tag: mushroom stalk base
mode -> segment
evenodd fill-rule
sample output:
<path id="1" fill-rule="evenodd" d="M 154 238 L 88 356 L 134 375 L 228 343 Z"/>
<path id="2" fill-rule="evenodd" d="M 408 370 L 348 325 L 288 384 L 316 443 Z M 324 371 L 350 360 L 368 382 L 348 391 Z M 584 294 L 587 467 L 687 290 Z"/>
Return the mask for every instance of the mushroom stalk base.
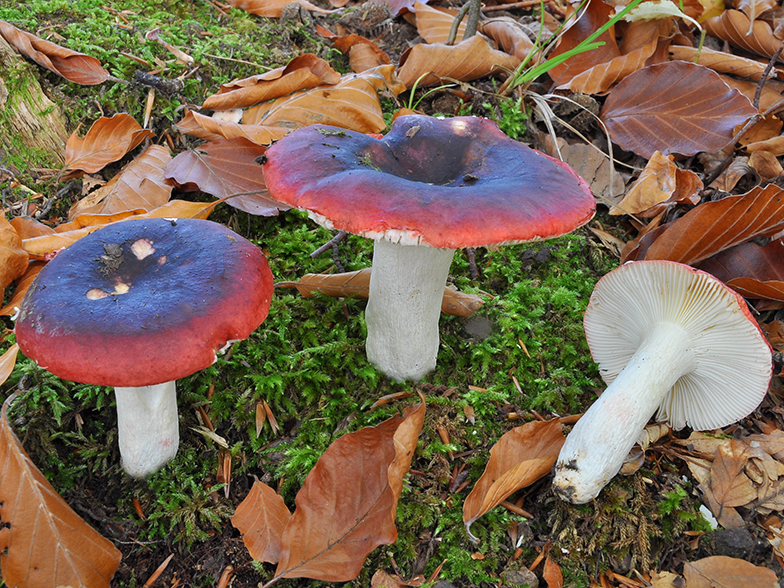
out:
<path id="1" fill-rule="evenodd" d="M 375 242 L 373 264 L 369 288 L 369 299 L 366 309 L 367 338 L 366 347 L 368 359 L 386 375 L 398 381 L 410 380 L 417 381 L 435 368 L 439 342 L 439 321 L 443 296 L 454 250 L 420 246 L 394 244 L 382 239 Z"/>
<path id="2" fill-rule="evenodd" d="M 647 424 L 676 381 L 696 367 L 696 360 L 689 337 L 681 327 L 672 323 L 662 323 L 652 331 L 617 377 L 575 425 L 562 448 L 555 466 L 554 488 L 563 499 L 576 504 L 586 503 L 595 498 L 603 488 L 619 471 L 625 459 Z"/>
<path id="3" fill-rule="evenodd" d="M 176 394 L 176 381 L 171 381 L 162 384 L 138 387 L 115 387 L 115 391 L 118 421 L 118 438 L 123 469 L 132 477 L 143 478 L 160 469 L 176 455 L 179 442 L 179 429 Z"/>

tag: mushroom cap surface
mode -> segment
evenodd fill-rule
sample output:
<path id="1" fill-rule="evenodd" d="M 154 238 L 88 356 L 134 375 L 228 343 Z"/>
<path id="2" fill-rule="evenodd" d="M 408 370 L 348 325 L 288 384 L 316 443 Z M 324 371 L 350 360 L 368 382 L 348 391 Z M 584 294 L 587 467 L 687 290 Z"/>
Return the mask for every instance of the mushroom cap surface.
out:
<path id="1" fill-rule="evenodd" d="M 504 135 L 492 120 L 474 117 L 456 117 L 443 120 L 421 115 L 408 115 L 397 118 L 388 134 L 382 139 L 321 124 L 298 129 L 275 143 L 266 152 L 267 160 L 262 169 L 272 198 L 309 212 L 319 224 L 371 238 L 384 238 L 396 243 L 454 249 L 525 242 L 562 235 L 589 221 L 595 213 L 595 201 L 588 185 L 569 166 Z"/>
<path id="2" fill-rule="evenodd" d="M 653 260 L 628 262 L 602 277 L 596 285 L 584 316 L 584 324 L 588 345 L 606 383 L 610 384 L 626 366 L 646 336 L 662 320 L 679 325 L 689 337 L 697 363 L 696 368 L 681 377 L 667 393 L 658 410 L 657 420 L 669 422 L 675 430 L 687 425 L 696 430 L 720 428 L 737 421 L 755 410 L 767 392 L 772 372 L 771 348 L 742 297 L 710 274 L 676 262 Z"/>
<path id="3" fill-rule="evenodd" d="M 45 369 L 64 379 L 96 385 L 129 387 L 153 385 L 181 378 L 213 364 L 217 352 L 230 341 L 244 339 L 266 319 L 273 289 L 272 275 L 262 250 L 224 226 L 210 221 L 191 219 L 142 219 L 119 222 L 99 229 L 60 252 L 40 272 L 22 302 L 14 331 L 21 350 Z"/>

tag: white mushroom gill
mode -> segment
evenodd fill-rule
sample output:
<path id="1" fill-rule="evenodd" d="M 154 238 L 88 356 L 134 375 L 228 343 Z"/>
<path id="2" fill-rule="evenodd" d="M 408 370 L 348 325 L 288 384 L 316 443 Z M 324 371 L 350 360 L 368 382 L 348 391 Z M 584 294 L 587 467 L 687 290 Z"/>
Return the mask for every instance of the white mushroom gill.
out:
<path id="1" fill-rule="evenodd" d="M 420 246 L 394 244 L 384 239 L 375 240 L 373 263 L 369 289 L 369 298 L 366 310 L 367 335 L 366 347 L 368 359 L 389 377 L 401 381 L 408 380 L 417 381 L 435 368 L 439 344 L 439 321 L 443 296 L 454 250 Z"/>
<path id="2" fill-rule="evenodd" d="M 179 442 L 179 427 L 176 394 L 176 381 L 171 381 L 157 385 L 136 387 L 114 387 L 118 420 L 118 439 L 123 469 L 132 477 L 143 478 L 160 469 L 177 454 Z"/>

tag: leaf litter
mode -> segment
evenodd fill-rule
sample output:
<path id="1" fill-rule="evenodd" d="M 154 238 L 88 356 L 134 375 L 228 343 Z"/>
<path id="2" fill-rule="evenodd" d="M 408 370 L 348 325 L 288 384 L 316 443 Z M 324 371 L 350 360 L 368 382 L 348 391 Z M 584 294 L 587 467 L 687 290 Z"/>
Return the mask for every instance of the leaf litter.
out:
<path id="1" fill-rule="evenodd" d="M 699 50 L 683 31 L 698 18 L 712 36 L 765 59 L 775 55 L 782 42 L 763 14 L 772 7 L 761 3 L 740 3 L 739 10 L 689 6 L 684 20 L 671 10 L 605 33 L 603 48 L 572 57 L 548 73 L 557 86 L 598 96 L 604 103 L 600 116 L 613 142 L 625 152 L 609 163 L 628 165 L 623 196 L 614 212 L 640 241 L 624 252 L 624 259 L 671 259 L 711 269 L 760 308 L 776 310 L 782 303 L 780 188 L 762 183 L 780 176 L 780 124 L 761 130 L 753 142 L 738 128 L 758 120 L 756 83 L 762 110 L 781 101 L 780 70 L 766 68 L 773 79 L 763 87 L 764 63 L 725 51 Z M 474 88 L 466 83 L 493 75 L 506 75 L 531 54 L 534 38 L 513 38 L 520 30 L 485 24 L 484 31 L 502 46 L 479 36 L 451 45 L 442 44 L 451 16 L 418 2 L 407 7 L 425 42 L 416 45 L 394 65 L 354 64 L 356 74 L 340 74 L 315 55 L 304 53 L 275 70 L 229 83 L 204 101 L 202 109 L 244 109 L 241 122 L 221 121 L 190 109 L 176 122 L 179 131 L 211 142 L 168 159 L 169 150 L 149 143 L 154 134 L 125 113 L 97 119 L 83 139 L 74 132 L 67 146 L 65 171 L 72 177 L 100 171 L 145 143 L 147 148 L 104 186 L 72 207 L 68 224 L 9 226 L 4 232 L 3 285 L 20 282 L 5 310 L 10 313 L 42 261 L 98 226 L 137 215 L 206 217 L 215 205 L 168 199 L 174 179 L 180 189 L 194 187 L 254 215 L 275 215 L 280 208 L 268 200 L 253 166 L 269 144 L 297 127 L 320 122 L 375 134 L 387 127 L 378 91 L 395 98 L 406 88 L 458 81 L 462 104 Z M 424 403 L 375 426 L 344 435 L 328 447 L 305 479 L 292 515 L 279 493 L 257 480 L 232 519 L 254 559 L 279 565 L 270 582 L 291 576 L 346 582 L 358 575 L 369 551 L 396 538 L 395 512 L 425 417 Z M 757 415 L 754 425 L 767 430 L 731 439 L 697 435 L 684 439 L 657 435 L 642 443 L 640 451 L 683 459 L 712 514 L 724 528 L 746 528 L 746 509 L 754 509 L 776 555 L 783 535 L 774 514 L 784 509 L 779 480 L 784 473 L 779 417 Z M 466 528 L 501 504 L 526 513 L 505 499 L 547 475 L 563 440 L 560 419 L 534 420 L 505 433 L 490 452 L 487 468 L 463 502 Z M 92 57 L 65 50 L 0 21 L 1 33 L 26 57 L 78 84 L 100 84 L 110 78 Z M 713 556 L 686 563 L 681 570 L 687 585 L 774 585 L 774 572 L 735 558 Z M 551 58 L 572 51 L 612 15 L 613 9 L 599 0 L 589 1 L 583 17 L 561 34 Z M 313 274 L 289 284 L 307 297 L 315 290 L 338 296 L 361 295 L 365 289 L 339 274 Z M 8 462 L 25 471 L 31 484 L 47 485 L 10 431 L 4 405 L 1 425 Z M 595 579 L 603 586 L 679 585 L 676 575 L 662 572 L 630 578 L 608 570 Z M 709 192 L 703 181 L 741 161 L 733 140 L 749 149 L 745 170 L 725 185 L 734 195 Z M 530 565 L 533 570 L 543 561 L 542 579 L 552 588 L 565 582 L 548 543 Z M 104 539 L 94 538 L 102 578 L 89 585 L 106 585 L 120 557 Z M 262 0 L 231 3 L 260 16 L 280 17 L 285 3 Z M 15 584 L 19 539 L 0 559 L 6 583 Z M 3 537 L 19 523 L 10 512 L 17 503 L 2 497 Z M 417 585 L 418 580 L 407 581 L 378 569 L 374 585 Z M 256 404 L 257 437 L 266 420 L 275 418 L 270 405 Z M 223 452 L 218 477 L 226 484 L 231 481 L 231 454 Z M 56 495 L 46 499 L 45 512 L 69 512 Z M 359 480 L 367 484 L 368 495 L 345 500 Z M 2 367 L 11 370 L 16 356 L 13 347 L 3 356 Z M 343 2 L 321 9 L 301 0 L 301 6 L 325 15 Z M 94 536 L 70 515 L 63 515 L 83 536 Z M 480 418 L 468 404 L 461 409 L 472 425 Z M 324 33 L 342 51 L 351 50 L 338 36 Z M 705 167 L 693 166 L 681 156 L 699 155 Z M 445 446 L 452 443 L 447 427 L 438 429 Z M 566 133 L 573 145 L 582 145 L 579 134 Z M 56 525 L 40 538 L 59 537 Z M 663 475 L 658 463 L 651 462 L 655 476 Z M 370 50 L 375 40 L 356 41 Z M 466 317 L 478 308 L 454 313 Z M 390 5 L 392 15 L 406 8 Z"/>

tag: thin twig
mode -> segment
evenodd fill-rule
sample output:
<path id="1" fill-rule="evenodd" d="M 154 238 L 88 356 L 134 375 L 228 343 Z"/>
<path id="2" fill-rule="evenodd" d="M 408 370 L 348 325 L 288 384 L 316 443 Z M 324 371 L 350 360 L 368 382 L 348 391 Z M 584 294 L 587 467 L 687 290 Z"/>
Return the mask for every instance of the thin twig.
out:
<path id="1" fill-rule="evenodd" d="M 503 10 L 524 9 L 532 8 L 541 4 L 541 0 L 524 0 L 517 2 L 488 6 L 484 6 L 480 9 L 483 13 L 494 12 Z M 554 2 L 548 0 L 546 3 L 552 12 L 558 15 L 563 16 L 567 15 L 565 11 L 556 6 Z"/>
<path id="2" fill-rule="evenodd" d="M 470 7 L 470 0 L 463 5 L 456 15 L 453 21 L 450 31 L 449 35 L 446 41 L 446 45 L 452 45 L 455 41 L 458 29 L 460 24 L 467 13 Z"/>
<path id="3" fill-rule="evenodd" d="M 763 87 L 784 47 L 784 39 L 771 57 L 758 83 L 755 93 L 753 103 L 754 109 L 759 109 L 759 103 Z"/>
<path id="4" fill-rule="evenodd" d="M 339 243 L 345 238 L 347 234 L 346 231 L 340 230 L 334 237 L 314 251 L 310 255 L 311 258 L 315 258 Z"/>

